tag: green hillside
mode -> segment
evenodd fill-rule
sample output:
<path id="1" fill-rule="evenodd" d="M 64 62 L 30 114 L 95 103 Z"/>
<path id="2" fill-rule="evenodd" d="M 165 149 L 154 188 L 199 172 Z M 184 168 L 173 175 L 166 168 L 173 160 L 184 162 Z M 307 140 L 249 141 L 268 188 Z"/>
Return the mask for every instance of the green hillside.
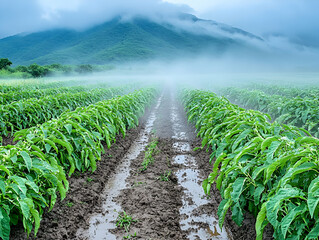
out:
<path id="1" fill-rule="evenodd" d="M 241 43 L 230 38 L 215 37 L 211 35 L 195 34 L 177 29 L 168 25 L 162 25 L 143 18 L 136 18 L 132 21 L 128 22 L 122 22 L 119 17 L 110 21 L 105 23 L 81 32 L 70 30 L 53 30 L 29 34 L 30 35 L 18 35 L 2 39 L 0 39 L 0 57 L 8 58 L 15 64 L 20 64 L 25 65 L 33 63 L 44 64 L 58 63 L 67 64 L 95 64 L 116 63 L 149 59 L 156 58 L 171 58 L 181 56 L 187 54 L 191 55 L 204 51 L 209 54 L 218 54 L 230 47 L 241 44 Z M 234 28 L 222 29 L 230 32 L 239 31 L 243 34 L 250 34 Z M 190 21 L 197 21 L 200 19 L 194 18 Z"/>

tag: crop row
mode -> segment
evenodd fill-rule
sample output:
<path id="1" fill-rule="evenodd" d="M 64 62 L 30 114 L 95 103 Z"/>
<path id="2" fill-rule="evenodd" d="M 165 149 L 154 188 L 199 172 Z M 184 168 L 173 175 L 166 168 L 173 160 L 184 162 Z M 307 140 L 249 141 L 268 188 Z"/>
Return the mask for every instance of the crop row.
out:
<path id="1" fill-rule="evenodd" d="M 155 89 L 144 89 L 130 94 L 97 103 L 84 108 L 78 108 L 74 111 L 62 114 L 58 119 L 54 119 L 39 126 L 23 130 L 15 134 L 19 143 L 13 146 L 0 147 L 0 157 L 2 162 L 0 166 L 0 237 L 5 240 L 9 239 L 11 224 L 17 224 L 19 219 L 23 219 L 23 224 L 28 234 L 34 229 L 35 235 L 40 225 L 40 221 L 44 208 L 52 209 L 57 199 L 57 192 L 59 192 L 61 199 L 65 198 L 68 187 L 65 171 L 69 176 L 76 170 L 83 171 L 96 169 L 96 161 L 101 159 L 101 153 L 105 151 L 101 142 L 105 141 L 109 148 L 118 133 L 122 133 L 124 138 L 127 129 L 134 127 L 138 124 L 138 118 L 143 112 L 145 107 L 154 97 Z"/>
<path id="2" fill-rule="evenodd" d="M 296 97 L 307 98 L 305 97 L 312 98 L 317 98 L 318 100 L 319 92 L 319 88 L 317 87 L 299 88 L 301 87 L 287 87 L 275 85 L 255 84 L 250 86 L 250 89 L 263 91 L 264 93 L 272 95 L 279 95 L 287 97 Z"/>
<path id="3" fill-rule="evenodd" d="M 9 84 L 5 85 L 0 85 L 0 93 L 5 93 L 15 91 L 19 91 L 30 90 L 28 91 L 43 89 L 57 88 L 64 87 L 82 86 L 86 86 L 90 83 L 86 80 L 75 80 L 57 81 L 39 80 L 33 80 L 27 79 L 29 80 L 10 81 L 10 86 Z M 102 81 L 98 81 L 98 84 L 102 85 L 102 84 L 106 85 L 107 84 Z M 96 86 L 96 80 L 95 82 L 94 86 L 95 84 Z M 108 86 L 103 86 L 106 87 Z"/>
<path id="4" fill-rule="evenodd" d="M 290 98 L 277 95 L 267 95 L 261 91 L 255 90 L 253 91 L 245 89 L 233 88 L 227 88 L 221 92 L 229 99 L 242 106 L 246 108 L 250 108 L 265 112 L 273 117 L 277 122 L 292 125 L 306 129 L 315 137 L 319 137 L 319 113 L 318 98 L 299 98 L 301 97 Z"/>
<path id="5" fill-rule="evenodd" d="M 29 90 L 46 89 L 51 88 L 55 88 L 67 86 L 73 86 L 77 84 L 66 84 L 66 82 L 56 82 L 58 81 L 47 83 L 38 83 L 38 81 L 33 81 L 27 80 L 29 81 L 23 80 L 22 81 L 18 81 L 18 83 L 7 85 L 0 85 L 0 93 L 5 93 L 13 91 Z M 76 82 L 74 81 L 69 81 L 72 82 Z M 15 81 L 10 81 L 13 82 Z"/>
<path id="6" fill-rule="evenodd" d="M 265 226 L 269 224 L 274 228 L 274 239 L 317 239 L 319 235 L 319 178 L 318 174 L 319 168 L 319 139 L 307 136 L 305 131 L 293 126 L 281 125 L 276 122 L 270 123 L 267 115 L 255 110 L 245 110 L 229 102 L 226 98 L 218 97 L 214 93 L 196 90 L 183 91 L 183 101 L 188 114 L 188 120 L 196 123 L 198 134 L 203 140 L 202 146 L 208 146 L 211 151 L 210 162 L 214 162 L 212 172 L 203 184 L 205 192 L 209 193 L 213 182 L 221 192 L 222 200 L 218 208 L 219 224 L 223 224 L 228 209 L 232 210 L 232 218 L 238 225 L 242 224 L 244 217 L 244 211 L 250 211 L 256 218 L 256 239 L 261 240 Z"/>
<path id="7" fill-rule="evenodd" d="M 38 90 L 31 90 L 13 91 L 5 93 L 0 93 L 0 105 L 10 104 L 10 103 L 24 99 L 35 98 L 39 98 L 50 95 L 55 95 L 61 93 L 68 93 L 66 92 L 74 93 L 87 90 L 83 87 L 60 87 L 62 88 L 57 88 Z"/>
<path id="8" fill-rule="evenodd" d="M 46 122 L 53 118 L 56 118 L 65 111 L 72 111 L 79 107 L 86 106 L 99 101 L 111 98 L 122 93 L 124 89 L 120 88 L 111 88 L 107 89 L 95 89 L 87 92 L 71 93 L 64 93 L 53 96 L 46 96 L 39 99 L 27 99 L 5 105 L 0 105 L 0 132 L 1 136 L 7 136 L 12 135 L 17 131 Z"/>

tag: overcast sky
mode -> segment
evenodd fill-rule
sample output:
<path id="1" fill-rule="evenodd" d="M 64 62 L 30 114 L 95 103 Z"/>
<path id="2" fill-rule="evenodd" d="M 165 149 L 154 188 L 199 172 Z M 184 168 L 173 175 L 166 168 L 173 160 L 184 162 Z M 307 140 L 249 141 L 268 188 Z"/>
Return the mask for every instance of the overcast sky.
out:
<path id="1" fill-rule="evenodd" d="M 160 14 L 169 15 L 179 12 L 185 12 L 192 13 L 202 18 L 210 19 L 244 29 L 258 35 L 265 37 L 275 34 L 279 35 L 283 35 L 295 41 L 310 45 L 319 46 L 319 0 L 164 0 L 166 1 L 158 0 L 0 0 L 0 37 L 4 37 L 22 32 L 29 32 L 59 27 L 78 28 L 85 28 L 105 21 L 119 14 L 140 14 L 152 17 Z"/>

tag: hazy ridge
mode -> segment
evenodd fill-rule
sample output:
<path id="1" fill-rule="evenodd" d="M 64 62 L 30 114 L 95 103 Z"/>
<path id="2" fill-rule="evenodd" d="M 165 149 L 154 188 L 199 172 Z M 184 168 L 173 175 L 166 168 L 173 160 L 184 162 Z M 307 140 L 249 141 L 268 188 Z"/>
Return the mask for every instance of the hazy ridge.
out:
<path id="1" fill-rule="evenodd" d="M 176 58 L 187 55 L 189 56 L 202 53 L 214 56 L 221 54 L 231 47 L 249 47 L 249 43 L 245 43 L 245 40 L 234 37 L 232 35 L 240 36 L 243 38 L 255 39 L 262 40 L 252 34 L 239 29 L 212 21 L 200 19 L 190 14 L 180 14 L 178 21 L 184 26 L 175 25 L 165 22 L 158 22 L 142 17 L 135 17 L 128 21 L 124 21 L 119 17 L 83 31 L 79 31 L 64 29 L 59 29 L 39 32 L 28 34 L 22 34 L 0 39 L 0 56 L 8 58 L 16 64 L 29 64 L 33 63 L 44 64 L 49 64 L 58 62 L 64 64 L 82 64 L 86 63 L 95 64 L 116 63 L 145 60 L 157 58 L 162 59 L 169 59 Z M 193 24 L 203 24 L 195 27 L 201 30 L 201 26 L 213 28 L 213 30 L 206 29 L 201 32 L 196 32 L 186 29 Z"/>

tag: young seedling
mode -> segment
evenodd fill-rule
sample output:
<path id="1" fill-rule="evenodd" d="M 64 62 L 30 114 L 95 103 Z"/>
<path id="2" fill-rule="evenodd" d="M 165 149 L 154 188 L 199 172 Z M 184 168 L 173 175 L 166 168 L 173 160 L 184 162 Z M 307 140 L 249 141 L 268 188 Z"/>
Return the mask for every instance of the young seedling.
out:
<path id="1" fill-rule="evenodd" d="M 137 220 L 135 220 L 124 211 L 120 213 L 119 214 L 116 221 L 116 227 L 123 228 L 124 228 L 126 232 L 129 232 L 130 227 L 132 223 L 137 222 Z"/>
<path id="2" fill-rule="evenodd" d="M 167 157 L 166 160 L 167 166 L 170 167 L 171 167 L 171 163 L 170 158 Z"/>
<path id="3" fill-rule="evenodd" d="M 162 181 L 166 181 L 166 182 L 170 180 L 169 177 L 171 175 L 171 171 L 166 171 L 163 175 L 162 173 L 158 179 Z"/>
<path id="4" fill-rule="evenodd" d="M 123 239 L 129 239 L 137 237 L 137 233 L 135 232 L 133 235 L 129 234 L 128 235 L 123 237 Z"/>
<path id="5" fill-rule="evenodd" d="M 141 182 L 134 182 L 133 188 L 134 187 L 136 187 L 145 183 Z"/>
<path id="6" fill-rule="evenodd" d="M 74 203 L 69 201 L 69 202 L 66 203 L 67 208 L 68 207 L 72 207 L 74 204 Z"/>
<path id="7" fill-rule="evenodd" d="M 95 180 L 89 177 L 87 179 L 87 183 L 88 181 L 89 183 Z"/>
<path id="8" fill-rule="evenodd" d="M 149 164 L 153 163 L 154 161 L 154 155 L 158 153 L 159 150 L 157 148 L 158 140 L 157 138 L 153 138 L 151 142 L 150 142 L 146 148 L 144 159 L 142 163 L 142 168 L 139 170 L 144 171 L 148 168 Z"/>

